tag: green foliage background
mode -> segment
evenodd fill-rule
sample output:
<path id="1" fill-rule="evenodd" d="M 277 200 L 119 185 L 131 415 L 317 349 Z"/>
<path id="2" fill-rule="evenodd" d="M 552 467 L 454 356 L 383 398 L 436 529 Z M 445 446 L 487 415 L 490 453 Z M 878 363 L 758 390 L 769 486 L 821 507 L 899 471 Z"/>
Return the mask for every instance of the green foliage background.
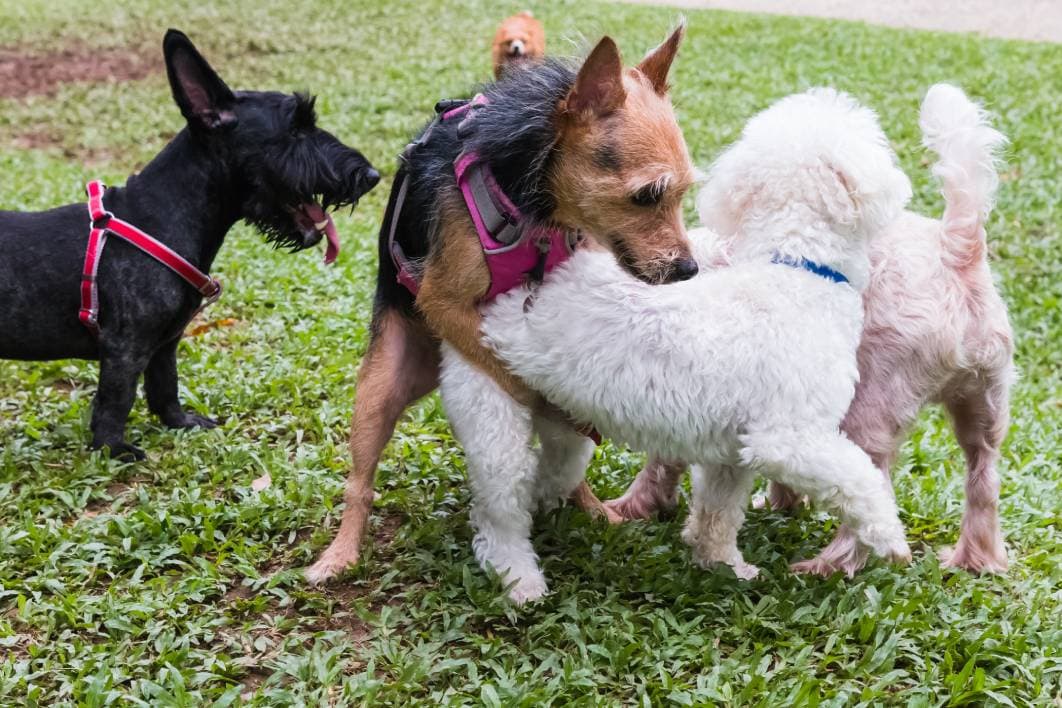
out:
<path id="1" fill-rule="evenodd" d="M 567 509 L 539 521 L 535 539 L 554 593 L 541 603 L 515 611 L 471 557 L 463 460 L 434 397 L 405 418 L 380 468 L 373 544 L 360 567 L 329 587 L 309 588 L 299 574 L 336 530 L 356 369 L 365 346 L 375 268 L 375 234 L 399 151 L 439 98 L 466 95 L 489 74 L 489 42 L 495 23 L 524 3 L 345 0 L 303 4 L 241 0 L 210 6 L 187 2 L 100 3 L 0 0 L 0 46 L 43 52 L 70 44 L 134 48 L 160 60 L 159 42 L 168 25 L 186 30 L 234 87 L 313 90 L 323 125 L 367 154 L 386 178 L 352 215 L 336 219 L 346 247 L 336 268 L 325 269 L 318 255 L 274 253 L 244 226 L 233 231 L 216 266 L 227 295 L 207 316 L 238 321 L 181 344 L 183 400 L 226 421 L 217 431 L 176 434 L 159 428 L 139 402 L 129 430 L 150 453 L 147 463 L 123 467 L 84 449 L 96 366 L 78 362 L 0 364 L 0 703 L 14 705 L 131 703 L 149 705 L 469 703 L 491 705 L 654 703 L 984 705 L 1046 705 L 1060 700 L 1062 590 L 1060 513 L 1062 392 L 1060 368 L 1060 180 L 1062 47 L 875 28 L 849 23 L 694 11 L 673 78 L 675 104 L 696 162 L 705 167 L 752 113 L 787 93 L 826 83 L 845 89 L 876 109 L 917 189 L 912 208 L 933 215 L 943 208 L 917 130 L 917 105 L 931 83 L 952 80 L 985 103 L 1011 141 L 990 233 L 993 261 L 1019 339 L 1012 429 L 1004 452 L 1002 518 L 1013 565 L 1007 576 L 979 578 L 942 571 L 934 551 L 956 539 L 962 504 L 962 458 L 940 411 L 926 410 L 893 471 L 916 559 L 906 570 L 873 565 L 853 580 L 793 577 L 786 563 L 816 552 L 833 533 L 833 521 L 820 514 L 751 512 L 741 540 L 748 558 L 765 570 L 754 583 L 694 568 L 678 536 L 682 519 L 607 528 Z M 78 200 L 89 177 L 117 184 L 149 159 L 181 125 L 161 72 L 134 83 L 62 85 L 54 95 L 0 100 L 0 209 L 37 209 Z M 665 8 L 574 1 L 531 3 L 558 54 L 577 54 L 608 32 L 632 59 L 660 41 L 679 15 Z M 620 492 L 641 465 L 640 455 L 606 445 L 598 451 L 589 479 L 602 496 Z M 26 135 L 49 135 L 54 144 L 24 150 Z M 273 486 L 253 493 L 250 482 L 268 471 Z"/>

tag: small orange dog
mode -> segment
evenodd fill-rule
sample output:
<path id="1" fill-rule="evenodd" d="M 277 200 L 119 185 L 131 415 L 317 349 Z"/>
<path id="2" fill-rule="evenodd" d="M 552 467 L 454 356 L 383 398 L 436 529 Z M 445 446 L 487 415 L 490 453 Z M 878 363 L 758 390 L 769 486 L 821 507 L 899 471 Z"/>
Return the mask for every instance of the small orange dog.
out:
<path id="1" fill-rule="evenodd" d="M 525 61 L 539 61 L 545 56 L 545 35 L 543 26 L 528 10 L 505 19 L 499 26 L 493 39 L 492 54 L 495 78 L 500 79 L 504 71 L 509 65 Z"/>

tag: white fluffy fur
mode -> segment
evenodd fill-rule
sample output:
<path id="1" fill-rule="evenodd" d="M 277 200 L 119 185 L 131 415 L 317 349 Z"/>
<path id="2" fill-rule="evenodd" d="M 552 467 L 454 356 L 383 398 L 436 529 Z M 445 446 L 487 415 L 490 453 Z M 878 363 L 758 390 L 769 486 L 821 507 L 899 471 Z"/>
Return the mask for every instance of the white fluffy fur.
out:
<path id="1" fill-rule="evenodd" d="M 996 468 L 1008 424 L 1010 383 L 1013 379 L 1013 339 L 1005 304 L 995 288 L 988 261 L 985 221 L 995 199 L 997 154 L 1007 139 L 991 126 L 984 112 L 957 87 L 940 83 L 930 88 L 922 105 L 921 121 L 925 146 L 939 155 L 932 172 L 939 176 L 946 203 L 943 220 L 934 220 L 907 211 L 872 239 L 870 246 L 871 278 L 863 296 L 865 316 L 864 333 L 857 355 L 861 377 L 841 431 L 868 453 L 886 479 L 900 441 L 924 404 L 938 401 L 949 411 L 957 438 L 967 457 L 966 504 L 958 545 L 939 554 L 943 565 L 979 572 L 1003 572 L 1009 563 L 998 516 L 999 476 Z M 646 518 L 673 505 L 682 466 L 656 461 L 649 463 L 622 497 L 606 505 L 620 518 Z M 719 230 L 717 238 L 704 228 L 690 231 L 702 269 L 725 265 L 730 241 L 741 236 L 726 231 L 735 220 L 724 194 L 713 204 L 704 194 L 700 201 L 703 225 Z M 866 556 L 845 526 L 817 558 L 794 564 L 795 571 L 825 574 L 841 571 L 851 575 L 863 566 Z M 767 494 L 773 508 L 785 508 L 799 503 L 799 496 L 774 483 Z"/>
<path id="2" fill-rule="evenodd" d="M 695 494 L 685 536 L 700 564 L 728 563 L 744 578 L 756 574 L 742 559 L 735 540 L 754 473 L 788 485 L 835 510 L 865 546 L 886 558 L 904 562 L 911 557 L 890 491 L 865 453 L 838 431 L 857 381 L 856 353 L 863 321 L 860 293 L 868 279 L 867 239 L 897 217 L 911 194 L 908 179 L 898 168 L 873 113 L 846 95 L 824 88 L 785 98 L 750 121 L 739 140 L 714 164 L 707 187 L 727 209 L 735 238 L 727 267 L 675 285 L 650 287 L 625 275 L 608 254 L 581 251 L 536 290 L 531 308 L 524 308 L 529 292 L 521 288 L 499 298 L 484 311 L 484 338 L 520 377 L 573 417 L 593 422 L 605 436 L 664 458 L 695 461 Z M 572 431 L 529 414 L 446 346 L 440 390 L 455 432 L 465 447 L 473 490 L 476 557 L 516 581 L 510 593 L 517 603 L 540 596 L 547 588 L 528 537 L 534 504 L 566 496 L 581 479 L 590 445 Z M 771 263 L 774 254 L 809 259 L 844 273 L 852 284 L 838 284 L 804 270 Z M 537 456 L 530 445 L 537 428 L 543 450 Z"/>

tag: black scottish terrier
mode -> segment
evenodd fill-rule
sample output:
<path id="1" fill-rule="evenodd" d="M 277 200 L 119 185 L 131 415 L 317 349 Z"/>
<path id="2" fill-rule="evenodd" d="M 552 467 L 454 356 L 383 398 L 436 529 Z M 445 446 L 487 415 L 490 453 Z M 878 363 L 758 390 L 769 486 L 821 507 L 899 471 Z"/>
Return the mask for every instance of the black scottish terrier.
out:
<path id="1" fill-rule="evenodd" d="M 315 126 L 314 99 L 298 94 L 231 91 L 183 33 L 170 29 L 164 38 L 163 49 L 172 94 L 188 124 L 139 174 L 131 176 L 124 188 L 109 188 L 102 199 L 105 209 L 157 239 L 206 274 L 230 228 L 242 218 L 256 227 L 275 245 L 295 251 L 312 246 L 328 236 L 328 261 L 339 250 L 336 233 L 327 209 L 353 205 L 379 181 L 379 174 L 361 154 Z M 100 360 L 100 377 L 91 420 L 93 448 L 109 447 L 112 456 L 143 459 L 144 453 L 124 440 L 125 425 L 143 372 L 148 406 L 169 428 L 215 427 L 216 421 L 184 411 L 178 399 L 176 348 L 185 328 L 204 297 L 168 267 L 121 239 L 111 237 L 96 274 L 99 297 L 98 334 L 79 322 L 79 295 L 91 223 L 85 201 L 42 212 L 0 212 L 0 358 L 32 360 L 75 358 Z"/>

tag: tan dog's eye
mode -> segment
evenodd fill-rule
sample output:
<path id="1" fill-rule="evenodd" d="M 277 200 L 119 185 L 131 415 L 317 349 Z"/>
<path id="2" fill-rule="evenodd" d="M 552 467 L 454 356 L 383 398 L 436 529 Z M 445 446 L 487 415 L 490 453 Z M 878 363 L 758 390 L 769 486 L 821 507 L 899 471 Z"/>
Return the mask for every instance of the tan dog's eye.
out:
<path id="1" fill-rule="evenodd" d="M 658 183 L 654 183 L 646 185 L 630 196 L 630 201 L 637 206 L 645 207 L 654 206 L 660 203 L 664 195 L 665 190 L 664 186 Z"/>

